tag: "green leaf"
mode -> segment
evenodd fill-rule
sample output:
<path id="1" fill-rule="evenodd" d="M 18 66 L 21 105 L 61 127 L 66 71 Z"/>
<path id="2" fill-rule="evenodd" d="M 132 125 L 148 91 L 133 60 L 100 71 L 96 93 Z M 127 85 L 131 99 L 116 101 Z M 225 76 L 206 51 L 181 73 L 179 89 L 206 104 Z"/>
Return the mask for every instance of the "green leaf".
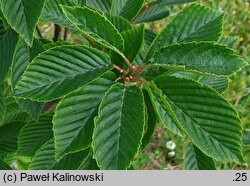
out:
<path id="1" fill-rule="evenodd" d="M 122 55 L 126 56 L 126 57 L 129 61 L 133 62 L 140 50 L 142 50 L 144 42 L 143 43 L 144 35 L 144 25 L 140 25 L 139 27 L 135 27 L 135 28 L 127 30 L 121 33 L 123 37 L 125 48 Z M 127 68 L 123 63 L 124 61 L 120 55 L 114 52 L 111 52 L 111 61 L 117 65 L 123 67 L 124 69 Z"/>
<path id="2" fill-rule="evenodd" d="M 223 45 L 219 45 L 214 43 L 206 42 L 200 42 L 198 43 L 190 43 L 176 44 L 161 48 L 158 52 L 156 52 L 152 60 L 153 64 L 161 65 L 169 67 L 185 67 L 186 70 L 192 70 L 199 71 L 204 73 L 220 75 L 231 75 L 236 71 L 248 64 L 242 59 L 232 50 L 228 48 Z"/>
<path id="3" fill-rule="evenodd" d="M 45 49 L 46 50 L 56 47 L 61 46 L 72 45 L 74 44 L 63 40 L 59 40 L 55 42 L 51 42 L 49 41 L 48 43 L 44 43 L 44 45 L 43 45 Z"/>
<path id="4" fill-rule="evenodd" d="M 112 3 L 111 10 L 111 14 L 116 15 L 122 16 L 123 17 L 130 21 L 132 21 L 137 15 L 141 10 L 143 6 L 145 1 L 143 0 L 136 0 L 138 1 L 132 0 L 113 0 Z"/>
<path id="5" fill-rule="evenodd" d="M 4 101 L 5 103 L 5 112 L 3 124 L 4 124 L 11 122 L 15 122 L 13 121 L 19 122 L 21 121 L 25 122 L 29 119 L 29 115 L 21 109 L 19 105 L 14 97 L 6 97 Z M 1 127 L 1 123 L 0 125 Z"/>
<path id="6" fill-rule="evenodd" d="M 155 82 L 158 88 L 160 88 L 170 104 L 178 119 L 183 128 L 196 146 L 209 156 L 219 161 L 230 161 L 242 164 L 244 163 L 241 150 L 242 132 L 241 122 L 235 109 L 218 93 L 211 88 L 189 79 L 183 79 L 175 77 L 162 76 L 156 79 Z"/>
<path id="7" fill-rule="evenodd" d="M 196 1 L 197 0 L 157 0 L 156 2 L 161 4 L 162 5 L 174 5 L 179 4 L 188 3 Z"/>
<path id="8" fill-rule="evenodd" d="M 137 87 L 126 87 L 122 84 L 118 83 L 112 86 L 107 92 L 102 101 L 99 110 L 98 117 L 95 118 L 95 128 L 93 138 L 93 146 L 94 156 L 100 168 L 105 170 L 108 169 L 127 169 L 139 149 L 144 132 L 145 118 L 145 111 L 143 97 L 141 90 Z"/>
<path id="9" fill-rule="evenodd" d="M 48 141 L 36 152 L 36 154 L 33 158 L 30 166 L 30 170 L 77 170 L 81 164 L 87 156 L 88 155 L 89 149 L 65 156 L 61 161 L 57 162 L 55 159 L 55 148 L 54 139 L 52 139 Z"/>
<path id="10" fill-rule="evenodd" d="M 5 112 L 5 105 L 4 94 L 3 85 L 0 84 L 0 124 L 4 118 Z"/>
<path id="11" fill-rule="evenodd" d="M 118 31 L 121 32 L 131 29 L 132 29 L 132 27 L 130 23 L 124 18 L 122 17 L 109 14 L 105 14 L 105 15 L 109 21 L 113 24 Z"/>
<path id="12" fill-rule="evenodd" d="M 219 41 L 220 44 L 228 46 L 230 48 L 235 48 L 235 44 L 236 45 L 239 38 L 240 37 L 235 36 L 233 37 L 221 37 Z"/>
<path id="13" fill-rule="evenodd" d="M 7 29 L 9 26 L 6 19 L 5 18 L 1 10 L 1 8 L 0 9 L 0 18 L 1 32 L 3 28 L 4 29 Z M 0 2 L 1 3 L 1 0 Z M 1 5 L 0 6 L 1 7 Z"/>
<path id="14" fill-rule="evenodd" d="M 112 67 L 109 57 L 104 53 L 96 49 L 83 46 L 63 46 L 50 49 L 36 57 L 28 67 L 23 75 L 21 80 L 16 87 L 14 94 L 16 97 L 26 98 L 38 101 L 43 101 L 52 100 L 60 97 L 84 85 L 89 83 L 111 69 Z"/>
<path id="15" fill-rule="evenodd" d="M 155 6 L 150 6 L 146 11 L 142 11 L 144 12 L 136 19 L 135 19 L 134 23 L 136 24 L 146 22 L 151 22 L 159 20 L 167 17 L 168 15 L 169 17 L 169 12 L 167 8 L 165 7 L 167 6 L 157 5 L 153 5 Z"/>
<path id="16" fill-rule="evenodd" d="M 85 6 L 86 4 L 86 0 L 74 0 L 76 5 L 81 6 Z"/>
<path id="17" fill-rule="evenodd" d="M 0 19 L 0 40 L 2 40 L 4 36 L 5 35 L 7 30 L 5 29 L 3 21 Z"/>
<path id="18" fill-rule="evenodd" d="M 98 166 L 96 161 L 93 157 L 93 151 L 91 150 L 90 149 L 89 153 L 86 158 L 82 163 L 78 169 L 79 170 L 99 170 L 100 168 Z"/>
<path id="19" fill-rule="evenodd" d="M 143 65 L 144 63 L 147 52 L 147 47 L 145 43 L 146 42 L 144 42 L 141 48 L 134 61 L 133 60 L 133 65 L 138 66 Z"/>
<path id="20" fill-rule="evenodd" d="M 47 0 L 45 4 L 45 5 L 41 18 L 42 20 L 46 20 L 47 21 L 56 23 L 56 24 L 71 28 L 72 26 L 72 25 L 69 20 L 68 20 L 64 14 L 62 8 L 58 5 L 62 5 L 73 6 L 75 5 L 72 0 Z"/>
<path id="21" fill-rule="evenodd" d="M 152 137 L 155 130 L 156 125 L 157 121 L 157 116 L 155 112 L 151 101 L 149 96 L 147 92 L 145 90 L 144 94 L 144 98 L 147 109 L 147 114 L 148 118 L 146 124 L 146 128 L 145 133 L 143 137 L 141 146 L 143 150 L 150 142 L 151 138 Z"/>
<path id="22" fill-rule="evenodd" d="M 12 170 L 12 169 L 6 162 L 1 159 L 0 160 L 0 170 Z"/>
<path id="23" fill-rule="evenodd" d="M 25 112 L 29 114 L 32 118 L 37 119 L 40 115 L 43 109 L 44 105 L 44 103 L 34 101 L 27 99 L 18 99 L 18 102 L 20 106 L 23 110 Z"/>
<path id="24" fill-rule="evenodd" d="M 7 96 L 4 100 L 6 106 L 5 111 L 6 109 L 5 114 L 7 115 L 12 113 L 10 112 L 16 112 L 20 111 L 20 108 L 15 98 L 10 96 Z"/>
<path id="25" fill-rule="evenodd" d="M 8 29 L 3 36 L 1 41 L 0 42 L 0 67 L 1 65 L 0 72 L 0 82 L 2 82 L 5 78 L 8 72 L 12 62 L 12 58 L 15 50 L 15 48 L 18 38 L 17 34 L 11 29 Z"/>
<path id="26" fill-rule="evenodd" d="M 121 35 L 120 35 L 118 31 L 106 17 L 97 12 L 86 7 L 78 8 L 80 7 L 74 7 L 74 8 L 66 6 L 62 6 L 65 14 L 70 21 L 75 27 L 77 29 L 86 37 L 88 37 L 96 42 L 114 50 L 118 52 L 123 51 L 124 47 L 124 42 Z"/>
<path id="27" fill-rule="evenodd" d="M 28 46 L 23 39 L 19 39 L 16 45 L 15 51 L 13 56 L 11 72 L 12 78 L 11 76 L 12 87 L 14 88 L 16 84 L 20 81 L 21 77 L 23 74 L 28 64 L 30 63 L 29 48 Z"/>
<path id="28" fill-rule="evenodd" d="M 113 0 L 87 0 L 87 6 L 88 6 L 99 11 L 108 13 L 109 12 L 110 12 L 112 1 Z"/>
<path id="29" fill-rule="evenodd" d="M 244 130 L 243 136 L 243 140 L 242 140 L 244 145 L 248 145 L 249 147 L 250 143 L 250 130 L 249 129 L 245 131 Z"/>
<path id="30" fill-rule="evenodd" d="M 36 25 L 38 21 L 44 5 L 45 0 L 38 0 L 40 1 L 34 0 L 1 0 L 1 8 L 4 15 L 6 19 L 10 25 L 16 32 L 20 34 L 23 39 L 31 46 L 33 42 L 33 35 L 35 28 Z"/>
<path id="31" fill-rule="evenodd" d="M 156 33 L 148 29 L 145 29 L 144 40 L 147 47 L 148 49 L 154 40 L 156 36 Z"/>
<path id="32" fill-rule="evenodd" d="M 198 81 L 201 77 L 201 75 L 199 73 L 195 72 L 186 71 L 174 70 L 169 70 L 168 72 L 164 73 L 165 75 L 179 77 L 179 78 L 183 78 L 190 79 Z"/>
<path id="33" fill-rule="evenodd" d="M 65 155 L 71 152 L 75 152 L 80 150 L 85 149 L 90 146 L 92 139 L 93 130 L 94 126 L 94 118 L 97 114 L 98 107 L 105 93 L 109 88 L 113 82 L 114 82 L 115 78 L 113 73 L 108 73 L 88 85 L 84 86 L 77 90 L 66 96 L 62 99 L 57 107 L 53 121 L 54 125 L 53 127 L 55 139 L 56 159 L 60 159 Z"/>
<path id="34" fill-rule="evenodd" d="M 18 136 L 22 127 L 23 127 L 24 123 L 20 121 L 18 122 L 13 122 L 6 124 L 5 125 L 0 127 L 0 154 L 5 154 L 12 153 L 16 152 L 17 148 L 17 142 Z"/>
<path id="35" fill-rule="evenodd" d="M 214 11 L 206 7 L 199 4 L 193 4 L 188 6 L 176 16 L 168 26 L 157 36 L 152 45 L 147 55 L 148 60 L 160 47 L 165 46 L 176 43 L 196 41 L 217 41 L 221 35 L 222 29 L 223 15 L 225 15 L 221 12 Z"/>
<path id="36" fill-rule="evenodd" d="M 87 158 L 89 153 L 89 149 L 84 149 L 86 150 L 81 151 L 71 154 L 68 155 L 61 160 L 62 161 L 56 162 L 56 165 L 54 165 L 53 170 L 78 170 L 82 162 Z"/>
<path id="37" fill-rule="evenodd" d="M 186 170 L 216 170 L 216 168 L 213 159 L 209 157 L 201 151 L 194 145 L 191 143 L 190 143 L 186 146 L 185 155 L 184 166 Z"/>
<path id="38" fill-rule="evenodd" d="M 14 88 L 15 86 L 20 80 L 24 72 L 28 65 L 33 59 L 35 57 L 40 53 L 44 51 L 44 49 L 40 41 L 38 40 L 34 40 L 34 44 L 32 48 L 29 48 L 25 41 L 23 39 L 19 39 L 16 46 L 15 52 L 13 57 L 12 68 L 11 67 L 12 75 L 11 79 L 12 83 L 12 87 Z M 42 110 L 44 104 L 42 103 L 36 102 L 26 99 L 19 99 L 17 100 L 21 108 L 26 112 L 32 117 L 35 118 L 39 117 L 40 114 Z"/>
<path id="39" fill-rule="evenodd" d="M 25 125 L 22 129 L 19 135 L 18 142 L 18 155 L 25 156 L 30 156 L 30 157 L 34 156 L 36 152 L 42 145 L 53 137 L 52 126 L 52 119 L 53 115 L 51 114 L 45 114 L 47 115 L 42 115 L 37 122 L 35 121 L 30 122 Z"/>
<path id="40" fill-rule="evenodd" d="M 223 93 L 227 90 L 229 85 L 229 81 L 227 77 L 223 77 L 211 76 L 203 76 L 199 81 L 203 84 L 204 84 L 212 88 L 218 92 L 222 94 Z"/>
<path id="41" fill-rule="evenodd" d="M 126 57 L 131 61 L 133 61 L 137 55 L 141 48 L 143 43 L 144 35 L 144 25 L 140 25 L 140 26 L 133 29 L 132 29 L 122 32 L 122 34 L 124 41 L 125 48 L 124 52 L 123 52 Z"/>
<path id="42" fill-rule="evenodd" d="M 166 127 L 168 129 L 172 132 L 179 135 L 180 136 L 182 136 L 182 134 L 181 130 L 179 126 L 180 125 L 170 105 L 164 95 L 162 95 L 162 93 L 152 82 L 151 87 L 147 85 L 146 89 L 148 92 L 152 103 L 155 111 L 158 116 L 159 119 Z"/>
<path id="43" fill-rule="evenodd" d="M 31 158 L 29 157 L 19 156 L 15 159 L 18 159 L 16 160 L 17 170 L 28 170 L 31 162 Z"/>

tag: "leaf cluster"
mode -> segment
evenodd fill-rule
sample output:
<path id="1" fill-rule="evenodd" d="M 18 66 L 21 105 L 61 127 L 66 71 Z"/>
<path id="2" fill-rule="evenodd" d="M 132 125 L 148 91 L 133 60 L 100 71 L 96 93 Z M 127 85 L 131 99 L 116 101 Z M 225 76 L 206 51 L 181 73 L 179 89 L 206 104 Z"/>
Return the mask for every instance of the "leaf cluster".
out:
<path id="1" fill-rule="evenodd" d="M 248 64 L 230 47 L 230 40 L 223 39 L 223 12 L 210 9 L 200 4 L 194 3 L 188 5 L 159 33 L 154 33 L 145 27 L 146 23 L 164 18 L 169 15 L 168 5 L 192 2 L 188 0 L 159 0 L 149 3 L 142 0 L 42 0 L 1 0 L 0 45 L 0 58 L 1 62 L 0 75 L 1 86 L 0 93 L 0 169 L 11 169 L 7 160 L 11 154 L 20 159 L 18 163 L 20 169 L 28 168 L 33 170 L 46 169 L 130 169 L 135 155 L 149 143 L 157 122 L 161 122 L 172 133 L 188 139 L 185 157 L 185 169 L 216 169 L 215 162 L 233 162 L 242 165 L 246 165 L 242 152 L 242 126 L 237 112 L 222 94 L 228 89 L 228 77 Z M 52 41 L 36 37 L 37 25 L 39 21 L 55 23 L 55 35 Z M 61 27 L 65 27 L 65 35 L 69 31 L 82 42 L 77 43 L 59 39 Z"/>

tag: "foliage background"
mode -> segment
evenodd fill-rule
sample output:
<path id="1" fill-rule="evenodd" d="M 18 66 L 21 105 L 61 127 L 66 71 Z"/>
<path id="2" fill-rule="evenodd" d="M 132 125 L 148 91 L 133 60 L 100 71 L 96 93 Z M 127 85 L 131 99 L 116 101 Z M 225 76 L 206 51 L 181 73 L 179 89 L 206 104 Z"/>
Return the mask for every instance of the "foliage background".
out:
<path id="1" fill-rule="evenodd" d="M 185 142 L 185 140 L 171 134 L 160 124 L 158 125 L 151 143 L 144 151 L 137 155 L 136 160 L 133 165 L 135 169 L 169 169 L 167 170 L 183 169 L 182 165 L 183 161 Z M 200 0 L 200 2 L 210 7 L 226 12 L 224 30 L 224 36 L 239 37 L 236 46 L 236 50 L 250 63 L 250 0 Z M 248 132 L 250 129 L 250 66 L 232 76 L 230 79 L 230 84 L 229 88 L 224 95 L 234 106 L 239 112 L 244 127 Z M 147 25 L 151 30 L 159 31 L 163 29 L 168 23 L 183 7 L 183 5 L 178 6 L 170 6 L 170 16 L 163 20 L 152 23 L 154 24 Z M 244 149 L 244 153 L 248 163 L 249 167 L 240 167 L 233 164 L 219 165 L 221 169 L 250 169 L 250 147 L 245 145 Z"/>
<path id="2" fill-rule="evenodd" d="M 155 132 L 153 139 L 146 149 L 139 153 L 135 159 L 133 166 L 135 170 L 142 169 L 156 170 L 163 169 L 171 170 L 182 169 L 184 152 L 184 149 L 186 145 L 186 140 L 178 137 L 169 132 L 159 123 Z M 250 0 L 196 0 L 210 7 L 221 10 L 226 12 L 224 30 L 224 35 L 232 37 L 238 37 L 238 41 L 236 47 L 237 51 L 250 63 Z M 235 107 L 239 112 L 243 125 L 246 130 L 250 131 L 250 67 L 248 67 L 234 75 L 234 76 L 230 78 L 230 84 L 229 88 L 224 95 Z M 158 32 L 162 30 L 169 22 L 185 5 L 181 5 L 177 6 L 169 6 L 170 16 L 162 20 L 146 25 L 151 29 Z M 242 167 L 231 164 L 224 165 L 218 164 L 218 166 L 222 166 L 218 169 L 250 169 L 250 150 L 250 146 L 244 146 L 244 155 L 247 159 L 249 167 Z M 52 39 L 54 32 L 54 24 L 40 22 L 39 26 L 46 38 Z M 69 33 L 69 40 L 77 43 L 81 41 Z M 28 161 L 31 161 L 28 159 L 19 159 L 17 163 Z M 22 164 L 17 166 L 22 167 Z M 23 167 L 24 169 L 28 167 Z M 147 0 L 152 1 L 154 0 Z"/>

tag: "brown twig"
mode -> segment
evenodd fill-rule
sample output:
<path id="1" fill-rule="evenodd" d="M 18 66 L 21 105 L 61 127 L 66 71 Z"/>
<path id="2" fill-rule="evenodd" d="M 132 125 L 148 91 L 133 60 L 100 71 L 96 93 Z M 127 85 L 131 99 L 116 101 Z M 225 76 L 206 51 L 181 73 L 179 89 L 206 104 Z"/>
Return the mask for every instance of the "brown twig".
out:
<path id="1" fill-rule="evenodd" d="M 89 43 L 92 47 L 96 48 L 96 46 L 94 42 L 86 35 L 83 34 L 83 36 Z"/>
<path id="2" fill-rule="evenodd" d="M 59 36 L 60 38 L 61 31 L 61 27 L 59 25 L 55 24 L 54 23 L 55 28 L 54 33 L 54 37 L 52 38 L 53 42 L 59 41 L 58 40 Z"/>
<path id="3" fill-rule="evenodd" d="M 69 32 L 68 28 L 65 28 L 63 38 L 65 41 L 68 39 L 68 32 Z"/>
<path id="4" fill-rule="evenodd" d="M 147 64 L 143 64 L 143 65 L 137 67 L 135 66 L 133 67 L 134 71 L 130 73 L 130 75 L 135 76 L 137 76 L 141 74 L 148 66 Z"/>
<path id="5" fill-rule="evenodd" d="M 43 38 L 42 34 L 39 27 L 37 26 L 36 25 L 36 30 L 39 37 L 42 38 Z"/>
<path id="6" fill-rule="evenodd" d="M 146 1 L 144 5 L 144 6 L 141 11 L 132 21 L 132 23 L 136 21 L 144 12 L 148 11 L 151 7 L 151 5 L 150 7 Z"/>
<path id="7" fill-rule="evenodd" d="M 127 85 L 132 85 L 140 87 L 144 85 L 144 84 L 148 82 L 147 81 L 141 77 L 139 76 L 147 66 L 148 65 L 142 65 L 138 67 L 134 66 L 132 66 L 133 68 L 133 70 L 131 70 L 128 72 L 127 72 L 123 69 L 120 67 L 116 65 L 114 65 L 114 69 L 115 69 L 120 73 L 124 75 L 123 77 L 119 77 L 116 81 L 116 82 L 123 79 L 126 86 Z M 135 81 L 136 82 L 131 82 L 131 81 Z"/>
<path id="8" fill-rule="evenodd" d="M 135 67 L 134 67 L 127 57 L 123 54 L 124 53 L 119 52 L 120 55 L 128 66 L 131 72 L 132 71 L 133 72 Z"/>
<path id="9" fill-rule="evenodd" d="M 126 76 L 127 74 L 125 70 L 120 67 L 116 65 L 114 65 L 114 68 L 120 73 Z"/>

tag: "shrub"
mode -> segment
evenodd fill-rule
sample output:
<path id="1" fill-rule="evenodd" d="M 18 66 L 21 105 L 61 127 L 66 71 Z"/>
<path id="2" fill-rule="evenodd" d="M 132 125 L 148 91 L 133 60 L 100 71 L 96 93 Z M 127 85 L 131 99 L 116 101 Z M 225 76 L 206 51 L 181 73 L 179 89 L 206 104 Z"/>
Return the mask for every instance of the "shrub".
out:
<path id="1" fill-rule="evenodd" d="M 161 19 L 169 14 L 165 5 L 192 1 L 175 0 L 169 1 L 160 0 L 149 3 L 131 0 L 122 1 L 116 0 L 111 1 L 51 0 L 30 1 L 28 5 L 20 0 L 1 0 L 1 68 L 1 87 L 0 112 L 1 116 L 0 139 L 1 169 L 9 169 L 15 158 L 19 169 L 132 169 L 131 164 L 135 155 L 149 143 L 155 128 L 156 122 L 160 121 L 172 133 L 188 139 L 185 156 L 185 169 L 216 169 L 214 161 L 229 162 L 246 165 L 242 152 L 242 126 L 237 112 L 221 94 L 228 88 L 228 77 L 248 64 L 230 47 L 231 41 L 222 37 L 224 13 L 210 9 L 200 4 L 192 4 L 185 7 L 166 27 L 163 31 L 157 34 L 145 28 L 144 23 Z M 34 37 L 35 29 L 41 37 L 40 29 L 36 26 L 39 20 L 55 23 L 55 32 L 52 41 Z M 62 26 L 65 28 L 64 40 L 59 38 Z M 66 41 L 69 30 L 74 35 L 70 41 Z"/>

